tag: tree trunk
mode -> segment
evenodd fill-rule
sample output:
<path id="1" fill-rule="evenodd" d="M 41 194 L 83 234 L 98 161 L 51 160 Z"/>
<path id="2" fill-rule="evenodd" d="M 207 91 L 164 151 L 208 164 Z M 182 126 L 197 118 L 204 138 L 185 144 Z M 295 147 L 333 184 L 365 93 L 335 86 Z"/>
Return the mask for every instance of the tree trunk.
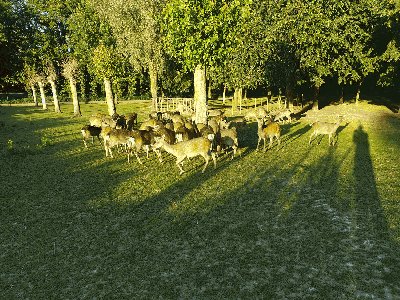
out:
<path id="1" fill-rule="evenodd" d="M 237 110 L 237 106 L 239 105 L 239 109 L 241 110 L 243 95 L 242 97 L 243 91 L 243 89 L 241 88 L 235 88 L 234 93 L 234 95 L 232 101 L 232 116 L 234 112 L 234 110 Z"/>
<path id="2" fill-rule="evenodd" d="M 267 111 L 269 111 L 269 105 L 272 98 L 272 91 L 269 87 L 268 89 L 267 96 Z"/>
<path id="3" fill-rule="evenodd" d="M 238 95 L 237 95 L 238 97 L 239 109 L 241 112 L 242 107 L 243 93 L 243 88 L 239 88 L 238 91 Z"/>
<path id="4" fill-rule="evenodd" d="M 207 108 L 206 85 L 206 77 L 205 68 L 199 64 L 195 69 L 194 76 L 194 91 L 195 115 L 195 122 L 200 123 L 207 124 Z"/>
<path id="5" fill-rule="evenodd" d="M 212 90 L 211 83 L 211 79 L 208 80 L 207 95 L 207 99 L 212 99 Z"/>
<path id="6" fill-rule="evenodd" d="M 225 104 L 226 100 L 226 85 L 224 82 L 223 87 L 223 97 L 222 95 L 223 99 L 223 104 Z"/>
<path id="7" fill-rule="evenodd" d="M 56 113 L 61 113 L 61 111 L 58 98 L 57 95 L 56 85 L 54 81 L 53 80 L 49 80 L 49 82 L 51 85 L 53 97 L 54 104 L 54 108 Z"/>
<path id="8" fill-rule="evenodd" d="M 83 75 L 79 77 L 80 87 L 80 92 L 81 100 L 84 102 L 86 102 L 87 98 L 86 93 L 86 79 L 84 75 Z M 80 114 L 80 109 L 79 111 L 79 116 Z M 76 91 L 76 86 L 75 89 Z M 78 105 L 79 107 L 79 102 Z M 75 87 L 75 84 L 74 85 Z"/>
<path id="9" fill-rule="evenodd" d="M 342 103 L 340 104 L 344 103 L 344 84 L 343 86 L 341 83 L 340 88 L 339 103 Z"/>
<path id="10" fill-rule="evenodd" d="M 34 103 L 37 108 L 38 104 L 38 103 L 36 95 L 36 90 L 34 85 L 31 85 L 32 92 Z"/>
<path id="11" fill-rule="evenodd" d="M 43 110 L 47 110 L 47 106 L 45 97 L 44 86 L 43 82 L 39 81 L 38 83 L 40 91 L 42 104 Z"/>
<path id="12" fill-rule="evenodd" d="M 355 97 L 356 105 L 360 104 L 359 103 L 360 95 L 361 84 L 363 83 L 359 83 L 357 88 L 356 99 Z"/>
<path id="13" fill-rule="evenodd" d="M 158 78 L 156 69 L 152 63 L 151 62 L 149 68 L 150 84 L 150 88 L 152 100 L 152 105 L 154 110 L 156 107 L 157 96 L 158 90 L 157 80 Z"/>
<path id="14" fill-rule="evenodd" d="M 74 116 L 81 116 L 80 107 L 80 105 L 78 99 L 76 85 L 75 80 L 71 77 L 70 79 L 69 77 L 69 82 L 70 86 L 72 99 L 74 111 Z"/>
<path id="15" fill-rule="evenodd" d="M 293 102 L 294 94 L 294 90 L 293 83 L 290 81 L 288 81 L 286 86 L 286 90 L 285 107 L 286 109 L 289 108 L 289 104 Z"/>
<path id="16" fill-rule="evenodd" d="M 278 106 L 280 110 L 281 108 L 282 104 L 282 100 L 281 96 L 282 98 L 281 88 L 279 88 L 278 97 Z"/>
<path id="17" fill-rule="evenodd" d="M 106 101 L 108 108 L 108 112 L 110 116 L 114 115 L 116 112 L 116 110 L 112 92 L 112 88 L 110 79 L 106 78 L 104 78 L 104 82 L 106 97 Z"/>
<path id="18" fill-rule="evenodd" d="M 320 87 L 318 86 L 316 86 L 314 87 L 315 91 L 314 89 L 313 105 L 313 110 L 318 110 L 319 108 L 319 102 L 318 104 L 319 91 Z"/>

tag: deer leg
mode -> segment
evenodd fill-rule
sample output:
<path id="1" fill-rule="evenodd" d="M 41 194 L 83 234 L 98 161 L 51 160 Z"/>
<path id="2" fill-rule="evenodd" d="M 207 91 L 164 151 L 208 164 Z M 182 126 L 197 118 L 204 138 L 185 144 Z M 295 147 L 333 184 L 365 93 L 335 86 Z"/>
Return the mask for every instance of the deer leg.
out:
<path id="1" fill-rule="evenodd" d="M 153 150 L 156 154 L 158 158 L 160 163 L 164 162 L 163 161 L 162 158 L 162 154 L 160 150 L 155 148 L 153 148 Z"/>
<path id="2" fill-rule="evenodd" d="M 183 165 L 183 161 L 185 157 L 181 158 L 177 158 L 176 164 L 178 167 L 180 171 L 180 175 L 181 175 L 185 172 L 184 171 L 182 167 L 181 164 Z"/>
<path id="3" fill-rule="evenodd" d="M 108 147 L 108 152 L 110 153 L 110 157 L 113 158 L 114 158 L 112 152 L 111 147 Z"/>
<path id="4" fill-rule="evenodd" d="M 311 141 L 314 135 L 314 132 L 310 135 L 309 144 L 311 144 Z"/>
<path id="5" fill-rule="evenodd" d="M 211 152 L 211 156 L 213 160 L 214 165 L 214 169 L 216 169 L 216 157 L 215 153 Z"/>
<path id="6" fill-rule="evenodd" d="M 139 157 L 138 153 L 136 152 L 138 151 L 134 151 L 135 155 L 137 159 L 140 164 L 143 164 Z"/>
<path id="7" fill-rule="evenodd" d="M 205 160 L 205 164 L 202 170 L 202 172 L 203 174 L 205 170 L 208 165 L 209 161 L 209 156 L 207 155 L 205 155 L 203 156 Z"/>
<path id="8" fill-rule="evenodd" d="M 259 148 L 259 144 L 261 140 L 261 136 L 260 138 L 259 136 L 257 145 L 256 150 L 260 149 Z"/>

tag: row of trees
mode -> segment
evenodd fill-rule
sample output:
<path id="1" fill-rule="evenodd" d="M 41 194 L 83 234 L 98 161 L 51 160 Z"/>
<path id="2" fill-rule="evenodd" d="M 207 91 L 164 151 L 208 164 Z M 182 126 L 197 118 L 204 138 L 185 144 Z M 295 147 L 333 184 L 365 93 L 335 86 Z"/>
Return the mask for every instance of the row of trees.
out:
<path id="1" fill-rule="evenodd" d="M 399 86 L 400 64 L 400 1 L 388 0 L 345 0 L 341 1 L 331 0 L 256 0 L 84 0 L 0 0 L 0 58 L 2 66 L 0 84 L 4 88 L 24 82 L 43 84 L 49 81 L 56 96 L 55 82 L 64 82 L 60 76 L 68 62 L 77 61 L 76 70 L 66 77 L 73 91 L 74 81 L 78 83 L 80 97 L 84 98 L 91 94 L 98 94 L 102 85 L 109 105 L 109 113 L 115 112 L 113 96 L 136 93 L 143 83 L 148 84 L 152 99 L 163 93 L 173 95 L 187 93 L 193 86 L 199 121 L 205 118 L 206 104 L 206 85 L 225 92 L 227 88 L 235 91 L 235 95 L 241 97 L 242 89 L 255 89 L 259 87 L 282 89 L 290 101 L 298 87 L 302 86 L 314 91 L 315 100 L 320 89 L 327 80 L 335 81 L 340 90 L 349 85 L 357 87 L 357 100 L 363 83 L 367 80 L 382 86 Z"/>

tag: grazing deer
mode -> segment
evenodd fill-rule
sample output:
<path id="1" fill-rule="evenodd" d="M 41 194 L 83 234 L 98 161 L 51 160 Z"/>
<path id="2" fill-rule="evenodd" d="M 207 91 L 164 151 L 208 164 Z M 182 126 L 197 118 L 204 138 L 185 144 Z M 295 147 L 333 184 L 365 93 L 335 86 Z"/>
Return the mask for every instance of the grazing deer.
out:
<path id="1" fill-rule="evenodd" d="M 138 124 L 138 114 L 135 112 L 134 112 L 126 115 L 126 127 L 128 130 L 132 130 L 134 126 Z"/>
<path id="2" fill-rule="evenodd" d="M 257 130 L 258 136 L 258 141 L 256 150 L 257 149 L 258 150 L 260 142 L 263 138 L 264 144 L 263 151 L 267 150 L 266 149 L 266 139 L 269 138 L 269 149 L 272 146 L 274 137 L 277 139 L 278 145 L 280 145 L 280 141 L 281 129 L 279 124 L 275 122 L 271 121 L 268 122 L 264 128 L 264 123 L 262 119 L 257 119 L 258 125 L 258 132 Z"/>
<path id="3" fill-rule="evenodd" d="M 319 135 L 328 135 L 328 144 L 334 146 L 335 144 L 335 138 L 337 135 L 337 130 L 343 118 L 341 115 L 336 123 L 332 123 L 317 121 L 311 124 L 312 128 L 312 132 L 309 140 L 309 144 L 311 144 L 313 136 L 314 137 L 315 135 L 315 137 Z M 332 142 L 331 144 L 331 140 L 332 138 Z"/>
<path id="4" fill-rule="evenodd" d="M 162 162 L 162 158 L 161 153 L 159 150 L 154 147 L 155 142 L 156 134 L 153 130 L 148 131 L 146 130 L 132 130 L 131 133 L 131 137 L 129 138 L 128 145 L 129 147 L 135 155 L 139 163 L 142 164 L 142 162 L 139 157 L 138 154 L 143 148 L 146 152 L 146 156 L 148 160 L 149 158 L 149 151 L 151 147 L 158 157 L 159 161 Z M 130 154 L 128 154 L 128 160 L 129 162 L 129 158 Z"/>
<path id="5" fill-rule="evenodd" d="M 291 116 L 292 112 L 288 109 L 287 110 L 280 112 L 275 116 L 274 121 L 283 122 L 285 118 L 287 119 L 290 124 L 292 119 Z"/>
<path id="6" fill-rule="evenodd" d="M 215 154 L 211 152 L 211 142 L 209 139 L 202 137 L 195 138 L 187 141 L 180 142 L 176 144 L 172 145 L 169 144 L 165 141 L 164 136 L 160 138 L 156 138 L 156 142 L 154 145 L 155 148 L 163 148 L 167 152 L 171 154 L 176 157 L 176 164 L 180 171 L 181 176 L 184 172 L 182 167 L 184 158 L 190 158 L 194 157 L 201 156 L 205 159 L 205 164 L 202 172 L 203 174 L 209 162 L 210 156 L 212 157 L 214 164 L 214 170 L 216 167 L 216 159 Z"/>
<path id="7" fill-rule="evenodd" d="M 102 115 L 98 114 L 100 115 L 94 115 L 89 118 L 89 121 L 90 125 L 98 127 L 109 127 L 116 128 L 117 124 L 117 122 L 110 117 L 108 116 Z"/>
<path id="8" fill-rule="evenodd" d="M 129 145 L 129 140 L 132 136 L 132 132 L 124 129 L 113 129 L 108 132 L 108 133 L 104 138 L 104 144 L 106 155 L 107 158 L 109 154 L 111 158 L 113 158 L 112 149 L 113 147 L 123 145 L 121 146 L 128 147 Z M 128 154 L 128 163 L 129 161 L 129 152 Z"/>
<path id="9" fill-rule="evenodd" d="M 232 148 L 233 152 L 231 159 L 233 159 L 237 151 L 238 147 L 238 142 L 237 131 L 235 127 L 231 127 L 233 128 L 225 129 L 221 129 L 218 135 L 216 136 L 219 136 L 219 144 L 222 149 L 227 149 Z"/>
<path id="10" fill-rule="evenodd" d="M 81 132 L 83 137 L 83 141 L 86 148 L 88 148 L 86 141 L 87 138 L 88 140 L 91 136 L 92 141 L 92 145 L 94 142 L 94 138 L 96 135 L 100 142 L 100 136 L 102 129 L 101 127 L 94 126 L 90 125 L 86 125 L 82 127 Z"/>

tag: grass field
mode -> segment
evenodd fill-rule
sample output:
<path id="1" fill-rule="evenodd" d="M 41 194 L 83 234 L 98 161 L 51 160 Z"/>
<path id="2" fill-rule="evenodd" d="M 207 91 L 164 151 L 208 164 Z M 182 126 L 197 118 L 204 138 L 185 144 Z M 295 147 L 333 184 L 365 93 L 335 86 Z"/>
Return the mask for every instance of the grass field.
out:
<path id="1" fill-rule="evenodd" d="M 165 164 L 160 165 L 154 153 L 140 166 L 136 160 L 127 165 L 126 155 L 120 153 L 113 159 L 107 158 L 99 141 L 85 150 L 79 131 L 93 112 L 106 111 L 105 104 L 81 104 L 83 117 L 71 118 L 72 106 L 62 105 L 64 113 L 59 115 L 30 106 L 0 106 L 0 299 L 281 299 L 400 299 L 400 119 L 385 110 L 362 102 L 361 106 L 383 114 L 372 121 L 353 120 L 340 126 L 337 145 L 328 147 L 327 137 L 319 138 L 309 145 L 310 127 L 307 121 L 301 120 L 282 126 L 282 144 L 266 152 L 255 151 L 257 140 L 257 126 L 254 122 L 239 131 L 240 155 L 231 161 L 229 155 L 219 156 L 216 171 L 211 166 L 201 175 L 202 159 L 193 159 L 184 165 L 186 173 L 180 176 L 174 158 L 164 153 Z M 146 117 L 148 103 L 120 103 L 118 112 L 139 111 L 139 122 Z"/>

